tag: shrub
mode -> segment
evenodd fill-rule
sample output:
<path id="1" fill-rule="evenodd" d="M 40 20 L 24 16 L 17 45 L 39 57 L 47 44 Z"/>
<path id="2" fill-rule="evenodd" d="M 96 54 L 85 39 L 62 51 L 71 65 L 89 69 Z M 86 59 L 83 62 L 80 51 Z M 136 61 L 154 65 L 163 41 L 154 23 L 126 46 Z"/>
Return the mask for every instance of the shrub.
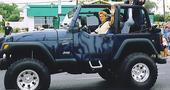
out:
<path id="1" fill-rule="evenodd" d="M 13 33 L 17 33 L 21 30 L 19 28 L 13 28 Z"/>
<path id="2" fill-rule="evenodd" d="M 165 16 L 165 20 L 166 22 L 170 21 L 170 13 L 167 13 Z"/>
<path id="3" fill-rule="evenodd" d="M 164 22 L 162 21 L 164 21 L 164 17 L 165 16 L 161 15 L 158 14 L 154 16 L 154 21 Z"/>

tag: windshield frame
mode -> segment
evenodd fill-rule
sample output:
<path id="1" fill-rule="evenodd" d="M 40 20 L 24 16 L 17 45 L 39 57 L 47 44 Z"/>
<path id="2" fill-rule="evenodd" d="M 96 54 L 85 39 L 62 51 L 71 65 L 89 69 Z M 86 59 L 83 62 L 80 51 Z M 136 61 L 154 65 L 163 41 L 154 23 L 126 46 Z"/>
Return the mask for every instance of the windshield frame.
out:
<path id="1" fill-rule="evenodd" d="M 73 15 L 72 19 L 69 26 L 70 26 L 69 29 L 70 30 L 74 28 L 76 22 L 79 15 L 79 11 L 80 13 L 81 6 L 80 5 L 74 8 L 75 9 L 76 9 L 74 14 Z"/>

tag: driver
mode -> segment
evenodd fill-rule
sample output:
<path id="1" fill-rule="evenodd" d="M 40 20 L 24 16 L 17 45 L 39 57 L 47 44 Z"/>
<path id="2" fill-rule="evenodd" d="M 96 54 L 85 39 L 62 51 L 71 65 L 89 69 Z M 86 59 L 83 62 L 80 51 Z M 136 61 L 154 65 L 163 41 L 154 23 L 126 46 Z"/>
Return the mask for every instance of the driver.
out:
<path id="1" fill-rule="evenodd" d="M 111 8 L 110 13 L 112 14 L 111 19 L 110 21 L 107 21 L 107 13 L 104 11 L 102 11 L 98 12 L 99 18 L 101 22 L 101 23 L 98 27 L 93 33 L 92 31 L 92 34 L 96 33 L 97 34 L 106 34 L 111 26 L 112 24 L 113 26 L 114 20 L 115 7 L 114 4 Z"/>

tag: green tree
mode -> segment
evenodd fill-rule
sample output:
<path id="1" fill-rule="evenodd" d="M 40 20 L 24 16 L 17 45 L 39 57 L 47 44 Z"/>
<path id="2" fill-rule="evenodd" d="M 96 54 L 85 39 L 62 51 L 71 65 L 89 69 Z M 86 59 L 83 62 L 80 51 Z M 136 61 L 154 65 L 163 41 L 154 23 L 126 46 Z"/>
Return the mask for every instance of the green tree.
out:
<path id="1" fill-rule="evenodd" d="M 165 16 L 165 21 L 167 21 L 165 22 L 170 21 L 170 13 L 166 13 Z"/>
<path id="2" fill-rule="evenodd" d="M 164 16 L 159 14 L 156 14 L 154 17 L 154 21 L 156 21 L 163 22 L 164 20 Z"/>
<path id="3" fill-rule="evenodd" d="M 156 3 L 149 0 L 147 0 L 144 5 L 144 6 L 150 14 L 151 12 L 151 10 L 155 8 L 157 8 L 157 7 Z"/>
<path id="4" fill-rule="evenodd" d="M 20 18 L 19 13 L 19 9 L 18 9 L 16 4 L 10 4 L 0 3 L 0 15 L 2 15 L 5 20 L 8 21 L 18 21 Z"/>

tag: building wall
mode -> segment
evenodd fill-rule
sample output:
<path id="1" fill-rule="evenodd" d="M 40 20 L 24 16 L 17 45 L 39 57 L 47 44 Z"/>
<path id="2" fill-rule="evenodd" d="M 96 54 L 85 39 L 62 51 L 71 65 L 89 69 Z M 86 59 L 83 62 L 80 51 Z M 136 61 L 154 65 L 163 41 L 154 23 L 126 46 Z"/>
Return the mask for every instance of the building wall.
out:
<path id="1" fill-rule="evenodd" d="M 23 21 L 25 25 L 27 25 L 29 31 L 33 31 L 34 29 L 34 17 L 28 17 L 27 14 L 27 8 L 28 8 L 27 6 L 24 10 L 24 20 Z"/>
<path id="2" fill-rule="evenodd" d="M 23 29 L 24 28 L 28 28 L 29 31 L 33 31 L 34 29 L 34 17 L 28 17 L 27 14 L 27 7 L 25 7 L 23 11 L 23 17 L 24 19 L 22 21 L 18 22 L 9 22 L 12 27 L 15 28 Z"/>
<path id="3" fill-rule="evenodd" d="M 38 29 L 36 28 L 35 27 L 35 17 L 57 17 L 58 13 L 57 15 L 58 11 L 57 13 L 58 9 L 58 6 L 56 4 L 52 4 L 52 8 L 50 3 L 41 5 L 42 4 L 35 3 L 37 4 L 30 4 L 25 6 L 23 10 L 23 12 L 21 16 L 23 17 L 23 20 L 19 22 L 10 22 L 11 26 L 15 28 L 20 28 L 20 29 L 24 28 L 28 28 L 29 31 L 32 31 Z M 73 7 L 74 6 L 76 5 L 73 3 L 69 5 L 62 5 L 62 14 L 60 18 L 62 20 L 64 17 L 67 12 L 68 14 L 68 10 L 69 12 Z M 43 27 L 38 27 L 39 29 Z"/>
<path id="4" fill-rule="evenodd" d="M 40 29 L 44 27 L 45 29 L 45 27 L 50 28 L 58 28 L 60 26 L 59 19 L 61 23 L 63 19 L 66 14 L 76 5 L 72 4 L 74 5 L 62 5 L 62 11 L 61 9 L 60 20 L 58 17 L 59 13 L 58 15 L 58 5 L 54 3 L 50 3 L 52 4 L 48 4 L 42 5 L 38 4 L 32 5 L 28 5 L 29 8 L 27 8 L 27 18 L 30 19 L 31 19 L 31 16 L 33 20 L 31 22 L 35 21 L 34 22 L 34 26 L 32 27 Z M 52 19 L 52 23 L 51 21 Z M 59 22 L 56 22 L 57 21 Z"/>

